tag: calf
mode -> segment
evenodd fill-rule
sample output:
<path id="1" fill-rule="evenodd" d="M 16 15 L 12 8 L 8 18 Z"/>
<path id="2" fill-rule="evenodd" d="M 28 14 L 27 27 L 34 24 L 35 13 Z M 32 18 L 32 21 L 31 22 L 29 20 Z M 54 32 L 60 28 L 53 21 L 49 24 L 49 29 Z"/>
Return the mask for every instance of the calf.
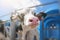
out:
<path id="1" fill-rule="evenodd" d="M 36 15 L 35 12 L 31 9 L 29 8 L 18 11 L 16 12 L 17 14 L 11 16 L 11 20 L 15 22 L 18 20 L 20 21 L 20 24 L 19 24 L 20 25 L 18 29 L 21 29 L 17 32 L 20 33 L 22 35 L 22 38 L 20 40 L 33 40 L 35 36 L 36 40 L 39 40 L 39 35 L 37 29 L 36 29 L 39 24 L 39 23 L 41 19 L 41 16 Z M 18 15 L 17 15 L 18 14 Z M 39 20 L 40 19 L 40 20 Z"/>

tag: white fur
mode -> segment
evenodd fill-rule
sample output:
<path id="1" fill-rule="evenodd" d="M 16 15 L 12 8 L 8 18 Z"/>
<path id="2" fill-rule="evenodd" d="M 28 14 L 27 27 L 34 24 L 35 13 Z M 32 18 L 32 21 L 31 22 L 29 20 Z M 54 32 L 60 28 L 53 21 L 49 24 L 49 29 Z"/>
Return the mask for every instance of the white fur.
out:
<path id="1" fill-rule="evenodd" d="M 39 40 L 39 37 L 38 32 L 36 28 L 37 26 L 39 25 L 33 25 L 36 26 L 35 28 L 31 28 L 30 24 L 32 23 L 28 21 L 30 20 L 28 19 L 34 18 L 32 17 L 36 18 L 38 17 L 34 16 L 34 11 L 30 9 L 24 9 L 20 11 L 18 11 L 18 12 L 21 17 L 21 13 L 22 14 L 26 15 L 24 17 L 24 21 L 22 22 L 20 22 L 22 25 L 23 30 L 22 33 L 22 39 L 19 40 L 25 40 L 26 33 L 29 31 L 29 36 L 28 36 L 30 40 L 33 40 L 33 37 L 36 36 L 37 38 L 37 40 Z M 16 17 L 17 18 L 19 18 L 17 16 L 13 16 L 14 21 Z M 37 23 L 39 24 L 39 20 Z M 22 23 L 23 23 L 25 24 L 23 25 Z M 20 33 L 20 31 L 17 32 Z M 15 18 L 14 19 L 14 17 L 15 17 Z M 17 19 L 17 20 L 18 20 L 19 19 Z"/>

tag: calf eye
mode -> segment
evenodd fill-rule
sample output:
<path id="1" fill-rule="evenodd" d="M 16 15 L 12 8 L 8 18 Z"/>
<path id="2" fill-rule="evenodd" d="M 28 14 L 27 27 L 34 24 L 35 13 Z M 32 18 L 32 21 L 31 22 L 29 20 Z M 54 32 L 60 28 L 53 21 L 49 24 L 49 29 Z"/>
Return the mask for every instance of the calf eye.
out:
<path id="1" fill-rule="evenodd" d="M 33 14 L 36 15 L 36 13 Z"/>

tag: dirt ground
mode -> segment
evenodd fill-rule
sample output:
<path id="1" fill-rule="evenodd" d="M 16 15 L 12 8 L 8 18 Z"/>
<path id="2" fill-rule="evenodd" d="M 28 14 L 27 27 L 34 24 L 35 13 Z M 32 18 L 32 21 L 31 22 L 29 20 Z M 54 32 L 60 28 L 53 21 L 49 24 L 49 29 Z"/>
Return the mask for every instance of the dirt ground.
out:
<path id="1" fill-rule="evenodd" d="M 5 40 L 5 36 L 0 32 L 0 40 Z"/>

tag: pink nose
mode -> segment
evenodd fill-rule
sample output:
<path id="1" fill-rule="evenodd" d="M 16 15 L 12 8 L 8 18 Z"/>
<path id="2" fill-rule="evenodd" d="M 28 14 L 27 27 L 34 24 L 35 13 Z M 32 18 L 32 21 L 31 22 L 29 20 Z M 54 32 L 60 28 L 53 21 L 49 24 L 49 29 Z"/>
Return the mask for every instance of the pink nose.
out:
<path id="1" fill-rule="evenodd" d="M 36 18 L 29 19 L 29 22 L 32 22 L 34 24 L 38 23 L 39 19 L 37 18 Z"/>

